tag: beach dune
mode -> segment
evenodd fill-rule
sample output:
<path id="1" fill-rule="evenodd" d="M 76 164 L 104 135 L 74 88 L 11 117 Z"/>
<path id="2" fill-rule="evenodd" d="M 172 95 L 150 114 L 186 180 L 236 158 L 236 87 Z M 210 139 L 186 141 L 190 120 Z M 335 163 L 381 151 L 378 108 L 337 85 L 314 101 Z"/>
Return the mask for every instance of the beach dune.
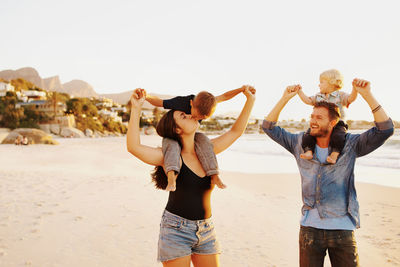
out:
<path id="1" fill-rule="evenodd" d="M 149 176 L 152 167 L 141 162 L 126 151 L 125 138 L 102 138 L 98 139 L 57 139 L 61 145 L 56 146 L 36 145 L 28 146 L 0 145 L 0 266 L 86 266 L 162 266 L 156 260 L 160 218 L 169 193 L 154 189 Z M 252 174 L 223 171 L 221 177 L 228 186 L 226 190 L 215 189 L 212 198 L 213 218 L 222 249 L 221 266 L 239 267 L 248 266 L 298 266 L 298 234 L 301 203 L 300 176 L 295 173 L 282 173 Z M 361 266 L 400 266 L 400 189 L 357 182 L 361 216 L 361 228 L 356 231 Z M 142 136 L 143 142 L 150 145 L 158 145 L 162 142 L 158 136 Z"/>

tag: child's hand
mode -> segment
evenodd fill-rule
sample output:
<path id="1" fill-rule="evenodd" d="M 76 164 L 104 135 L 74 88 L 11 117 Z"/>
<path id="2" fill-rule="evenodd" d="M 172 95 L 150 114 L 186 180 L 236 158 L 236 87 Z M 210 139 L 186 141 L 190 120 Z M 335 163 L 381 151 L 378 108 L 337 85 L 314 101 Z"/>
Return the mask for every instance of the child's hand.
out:
<path id="1" fill-rule="evenodd" d="M 366 80 L 355 78 L 352 83 L 353 87 L 360 95 L 364 95 L 370 93 L 370 82 Z"/>
<path id="2" fill-rule="evenodd" d="M 140 88 L 136 88 L 138 89 L 135 89 L 132 95 L 131 94 L 130 102 L 132 106 L 133 107 L 140 108 L 145 100 L 145 90 Z"/>
<path id="3" fill-rule="evenodd" d="M 138 88 L 134 90 L 133 95 L 136 99 L 140 99 L 142 97 L 146 98 L 147 93 L 146 93 L 145 89 L 139 88 Z"/>
<path id="4" fill-rule="evenodd" d="M 286 89 L 284 91 L 283 97 L 286 98 L 290 99 L 298 93 L 298 92 L 301 88 L 302 87 L 298 84 L 299 85 L 293 85 L 286 87 Z"/>
<path id="5" fill-rule="evenodd" d="M 248 100 L 250 98 L 255 99 L 255 97 L 256 89 L 254 87 L 247 85 L 242 87 L 244 87 L 243 95 L 244 94 Z"/>

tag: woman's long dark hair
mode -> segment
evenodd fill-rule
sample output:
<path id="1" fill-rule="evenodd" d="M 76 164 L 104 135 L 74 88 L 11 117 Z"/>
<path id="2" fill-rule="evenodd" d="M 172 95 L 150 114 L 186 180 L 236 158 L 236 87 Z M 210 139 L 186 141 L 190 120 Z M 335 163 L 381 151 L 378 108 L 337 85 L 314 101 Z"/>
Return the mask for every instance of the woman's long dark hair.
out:
<path id="1" fill-rule="evenodd" d="M 173 115 L 175 110 L 171 110 L 164 114 L 158 123 L 156 129 L 157 133 L 162 137 L 171 139 L 177 141 L 180 146 L 182 147 L 181 137 L 177 132 L 178 127 L 174 119 Z M 157 189 L 165 189 L 168 183 L 167 176 L 162 166 L 156 166 L 153 172 L 151 173 L 152 181 Z"/>

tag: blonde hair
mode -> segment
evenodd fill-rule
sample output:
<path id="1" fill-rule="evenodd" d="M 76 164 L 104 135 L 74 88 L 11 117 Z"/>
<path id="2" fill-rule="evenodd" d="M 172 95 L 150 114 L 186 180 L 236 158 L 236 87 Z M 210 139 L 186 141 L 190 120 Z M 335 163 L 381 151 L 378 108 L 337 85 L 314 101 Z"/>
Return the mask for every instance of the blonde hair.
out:
<path id="1" fill-rule="evenodd" d="M 320 74 L 320 79 L 325 79 L 331 84 L 335 86 L 336 86 L 337 90 L 340 90 L 343 86 L 343 77 L 341 73 L 337 70 L 336 69 L 333 69 L 325 71 L 324 72 Z"/>

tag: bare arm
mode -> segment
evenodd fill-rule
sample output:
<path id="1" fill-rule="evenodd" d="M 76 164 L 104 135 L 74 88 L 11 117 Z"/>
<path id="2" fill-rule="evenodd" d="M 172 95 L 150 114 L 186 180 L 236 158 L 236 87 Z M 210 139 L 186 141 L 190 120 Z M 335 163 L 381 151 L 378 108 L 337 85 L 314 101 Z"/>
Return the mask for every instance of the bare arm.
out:
<path id="1" fill-rule="evenodd" d="M 364 99 L 370 107 L 374 117 L 375 122 L 383 122 L 388 120 L 389 118 L 385 111 L 384 110 L 372 94 L 371 91 L 370 86 L 370 82 L 365 80 L 359 79 L 354 79 L 353 82 L 353 87 Z"/>
<path id="2" fill-rule="evenodd" d="M 140 133 L 139 124 L 141 111 L 141 107 L 144 101 L 144 96 L 139 96 L 139 99 L 137 99 L 137 94 L 134 93 L 131 97 L 132 108 L 131 109 L 131 115 L 128 127 L 127 136 L 127 150 L 136 157 L 142 161 L 148 164 L 158 166 L 163 166 L 163 156 L 161 148 L 157 148 L 144 145 L 140 144 Z"/>
<path id="3" fill-rule="evenodd" d="M 289 86 L 286 88 L 282 97 L 266 117 L 265 120 L 272 122 L 277 122 L 277 121 L 282 110 L 291 98 L 292 98 L 297 94 L 300 89 L 300 85 L 295 85 L 293 86 Z"/>
<path id="4" fill-rule="evenodd" d="M 213 143 L 214 149 L 215 154 L 222 152 L 235 142 L 243 133 L 247 125 L 248 120 L 255 101 L 255 95 L 251 92 L 250 88 L 246 88 L 243 93 L 245 94 L 247 99 L 245 104 L 239 116 L 233 125 L 230 130 L 216 138 L 212 139 L 211 142 Z M 256 90 L 251 90 L 254 92 Z"/>
<path id="5" fill-rule="evenodd" d="M 300 98 L 304 103 L 308 105 L 313 105 L 314 103 L 312 102 L 314 102 L 312 98 L 313 97 L 308 97 L 303 91 L 301 88 L 298 90 L 298 94 Z"/>
<path id="6" fill-rule="evenodd" d="M 229 100 L 237 95 L 245 91 L 246 86 L 243 86 L 240 88 L 228 91 L 223 94 L 220 95 L 216 97 L 216 102 L 218 103 L 223 102 Z M 251 93 L 255 94 L 255 90 L 253 87 L 249 87 L 249 89 Z"/>
<path id="7" fill-rule="evenodd" d="M 151 104 L 157 107 L 163 107 L 163 100 L 156 96 L 148 95 L 146 93 L 146 101 L 147 101 Z"/>
<path id="8" fill-rule="evenodd" d="M 133 97 L 135 97 L 135 99 L 138 99 L 142 97 L 146 100 L 151 104 L 157 107 L 163 107 L 163 100 L 158 97 L 150 95 L 148 95 L 145 89 L 138 88 L 136 89 L 135 89 L 133 93 Z"/>
<path id="9" fill-rule="evenodd" d="M 353 88 L 350 95 L 348 95 L 347 102 L 347 106 L 348 106 L 353 102 L 356 100 L 357 96 L 357 94 L 358 94 L 356 89 L 353 86 Z"/>

